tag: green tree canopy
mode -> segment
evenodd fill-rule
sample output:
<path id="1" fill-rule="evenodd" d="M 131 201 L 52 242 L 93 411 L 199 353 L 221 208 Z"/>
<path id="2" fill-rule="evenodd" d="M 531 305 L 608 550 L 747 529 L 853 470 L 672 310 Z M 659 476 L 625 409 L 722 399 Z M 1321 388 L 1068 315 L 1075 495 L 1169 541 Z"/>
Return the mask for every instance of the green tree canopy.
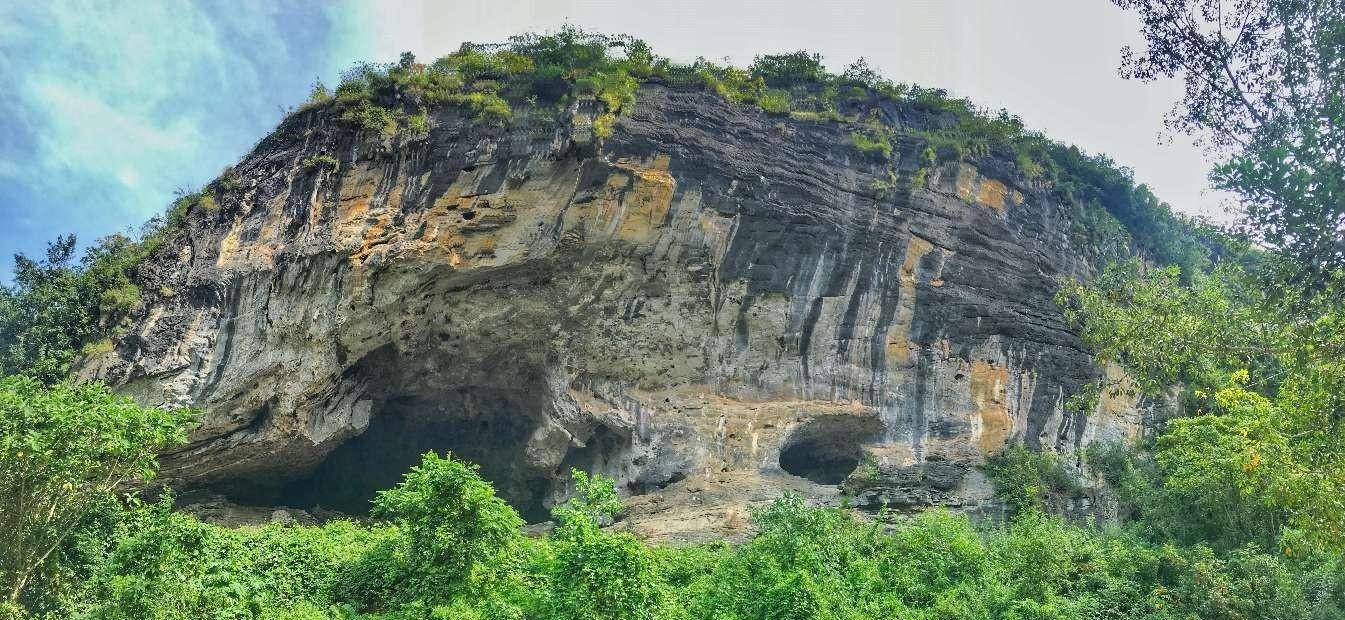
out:
<path id="1" fill-rule="evenodd" d="M 1284 253 L 1287 280 L 1315 290 L 1326 287 L 1345 266 L 1345 0 L 1113 0 L 1120 7 L 1134 12 L 1142 19 L 1143 50 L 1126 49 L 1121 74 L 1144 81 L 1177 76 L 1185 82 L 1185 94 L 1169 117 L 1169 127 L 1204 138 L 1224 159 L 1211 176 L 1218 187 L 1236 192 L 1246 213 L 1242 229 L 1248 236 Z"/>
<path id="2" fill-rule="evenodd" d="M 189 411 L 143 408 L 97 384 L 58 384 L 49 388 L 30 377 L 0 378 L 0 580 L 7 600 L 14 602 L 91 507 L 127 484 L 147 480 L 155 474 L 157 454 L 164 448 L 182 443 L 193 417 Z"/>
<path id="3" fill-rule="evenodd" d="M 1176 539 L 1210 541 L 1229 548 L 1250 540 L 1267 548 L 1297 540 L 1334 549 L 1345 546 L 1345 379 L 1345 318 L 1340 307 L 1323 302 L 1335 294 L 1302 298 L 1285 289 L 1267 289 L 1238 268 L 1225 265 L 1208 274 L 1198 274 L 1189 286 L 1180 285 L 1176 268 L 1144 270 L 1138 261 L 1113 265 L 1092 284 L 1066 283 L 1060 297 L 1069 317 L 1081 327 L 1083 338 L 1102 360 L 1119 362 L 1131 372 L 1131 380 L 1102 387 L 1109 390 L 1133 390 L 1153 396 L 1180 385 L 1182 417 L 1169 421 L 1157 442 L 1154 455 L 1160 470 L 1163 497 L 1152 499 L 1151 514 L 1166 511 L 1161 527 Z"/>

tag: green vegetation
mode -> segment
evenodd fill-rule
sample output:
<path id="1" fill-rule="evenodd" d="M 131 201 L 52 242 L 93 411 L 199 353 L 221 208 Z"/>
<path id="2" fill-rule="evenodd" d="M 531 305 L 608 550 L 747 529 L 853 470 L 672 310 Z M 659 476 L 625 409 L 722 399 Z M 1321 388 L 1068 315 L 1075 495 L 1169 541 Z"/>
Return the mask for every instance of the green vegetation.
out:
<path id="1" fill-rule="evenodd" d="M 0 376 L 23 374 L 51 385 L 65 378 L 79 355 L 110 351 L 110 338 L 120 333 L 133 311 L 142 303 L 142 292 L 133 277 L 138 266 L 162 247 L 166 240 L 182 228 L 192 211 L 211 212 L 219 210 L 219 193 L 236 191 L 241 181 L 229 169 L 204 191 L 181 194 L 163 215 L 145 224 L 137 240 L 122 234 L 109 235 L 86 249 L 81 259 L 75 263 L 76 240 L 73 235 L 62 236 L 48 244 L 44 259 L 34 260 L 20 253 L 14 256 L 14 283 L 0 286 Z"/>
<path id="2" fill-rule="evenodd" d="M 867 154 L 879 154 L 884 160 L 892 158 L 893 148 L 891 142 L 884 136 L 871 136 L 865 133 L 859 132 L 852 132 L 850 135 L 851 142 L 854 147 L 861 152 Z"/>
<path id="3" fill-rule="evenodd" d="M 301 168 L 307 171 L 324 170 L 336 170 L 339 166 L 339 160 L 332 156 L 327 154 L 313 155 L 305 158 L 301 163 Z"/>
<path id="4" fill-rule="evenodd" d="M 935 165 L 994 156 L 1012 161 L 1027 182 L 1050 188 L 1074 208 L 1072 239 L 1099 265 L 1136 253 L 1163 264 L 1180 264 L 1186 274 L 1206 267 L 1207 250 L 1199 224 L 1176 215 L 1144 186 L 1135 184 L 1130 171 L 1103 156 L 1092 156 L 1025 130 L 1021 121 L 1005 111 L 989 112 L 939 89 L 892 83 L 861 59 L 838 75 L 827 71 L 819 55 L 803 51 L 759 56 L 746 69 L 699 59 L 684 65 L 655 55 L 645 42 L 630 37 L 595 34 L 567 26 L 555 33 L 519 35 L 499 44 L 465 44 L 456 52 L 424 65 L 408 53 L 392 65 L 363 64 L 346 73 L 333 95 L 319 81 L 303 110 L 331 104 L 345 123 L 372 134 L 392 136 L 403 130 L 418 136 L 428 131 L 427 110 L 440 105 L 459 106 L 480 122 L 499 125 L 510 122 L 520 107 L 544 112 L 547 117 L 579 98 L 593 98 L 603 105 L 591 124 L 596 139 L 611 138 L 619 116 L 633 107 L 640 84 L 647 82 L 706 89 L 729 101 L 802 122 L 835 123 L 847 127 L 852 145 L 863 154 L 879 157 L 894 175 L 899 143 L 907 143 L 918 159 L 906 189 L 922 188 Z M 906 110 L 913 121 L 898 124 L 890 109 Z M 880 188 L 874 192 L 882 200 L 897 192 Z"/>
<path id="5" fill-rule="evenodd" d="M 989 459 L 984 468 L 995 487 L 997 497 L 1003 499 L 1011 512 L 1015 514 L 1024 514 L 1034 511 L 1044 511 L 1054 507 L 1058 501 L 1076 497 L 1082 489 L 1081 473 L 1062 461 L 1060 456 L 1052 452 L 1036 452 L 1017 444 Z"/>
<path id="6" fill-rule="evenodd" d="M 1126 50 L 1121 75 L 1143 81 L 1177 77 L 1185 83 L 1184 96 L 1169 115 L 1169 127 L 1199 137 L 1212 147 L 1221 160 L 1211 177 L 1215 186 L 1237 194 L 1245 214 L 1238 227 L 1241 234 L 1278 252 L 1277 277 L 1292 285 L 1318 292 L 1332 285 L 1345 265 L 1345 96 L 1345 5 L 1338 0 L 1313 1 L 1265 0 L 1222 4 L 1205 0 L 1113 0 L 1119 7 L 1134 12 L 1142 24 L 1142 50 Z"/>
<path id="7" fill-rule="evenodd" d="M 939 163 L 991 157 L 1014 162 L 1025 181 L 1052 191 L 1073 208 L 1075 241 L 1111 264 L 1092 282 L 1063 281 L 1058 303 L 1100 361 L 1120 364 L 1130 377 L 1086 387 L 1063 402 L 1068 412 L 1089 412 L 1102 394 L 1124 392 L 1172 405 L 1175 415 L 1140 446 L 1096 445 L 1081 454 L 1086 473 L 1062 456 L 1013 446 L 987 463 L 984 470 L 1011 512 L 1008 524 L 980 524 L 939 509 L 908 517 L 815 507 L 790 494 L 752 512 L 757 533 L 744 543 L 651 547 L 614 527 L 623 510 L 611 479 L 574 471 L 574 497 L 554 507 L 552 532 L 534 539 L 473 465 L 431 453 L 396 486 L 377 495 L 370 523 L 223 528 L 174 511 L 170 494 L 148 505 L 134 495 L 154 473 L 156 452 L 184 441 L 189 412 L 141 408 L 99 386 L 63 382 L 78 351 L 96 355 L 140 300 L 133 269 L 195 212 L 213 212 L 243 181 L 228 171 L 204 192 L 184 195 L 139 241 L 110 236 L 73 267 L 74 238 L 57 239 L 42 262 L 16 257 L 16 285 L 0 290 L 0 375 L 0 413 L 0 618 L 353 620 L 540 619 L 756 620 L 965 619 L 1327 620 L 1345 618 L 1345 305 L 1345 275 L 1338 250 L 1340 97 L 1312 95 L 1339 91 L 1344 17 L 1338 3 L 1250 2 L 1233 8 L 1254 33 L 1243 47 L 1200 29 L 1216 15 L 1205 0 L 1116 0 L 1142 14 L 1148 51 L 1127 66 L 1138 78 L 1180 74 L 1193 79 L 1176 126 L 1225 133 L 1235 149 L 1215 178 L 1258 204 L 1242 224 L 1263 250 L 1177 216 L 1115 163 L 1029 133 L 1008 114 L 990 115 L 941 91 L 887 83 L 861 60 L 836 77 L 808 52 L 758 57 L 748 69 L 658 59 L 642 41 L 573 31 L 517 37 L 500 46 L 468 46 L 426 67 L 408 54 L 391 67 L 358 67 L 331 93 L 317 83 L 308 107 L 331 106 L 351 125 L 382 135 L 427 132 L 433 105 L 457 105 L 485 123 L 510 123 L 517 106 L 560 106 L 586 96 L 601 104 L 593 135 L 609 139 L 644 80 L 708 90 L 737 103 L 807 122 L 844 123 L 856 151 L 883 160 L 872 189 L 881 200 L 924 184 Z M 1116 523 L 1073 522 L 1051 515 L 1095 473 L 1118 506 Z M 887 104 L 924 119 L 907 127 L 883 120 Z M 917 158 L 905 189 L 893 160 Z M 315 155 L 303 167 L 328 169 L 336 160 Z M 864 476 L 880 477 L 877 461 L 864 461 Z"/>
<path id="8" fill-rule="evenodd" d="M 8 287 L 0 286 L 0 375 L 24 373 L 47 383 L 54 383 L 64 378 L 82 348 L 103 341 L 140 301 L 140 292 L 131 279 L 132 269 L 157 246 L 157 232 L 139 243 L 121 235 L 109 236 L 87 250 L 80 264 L 71 265 L 75 250 L 75 237 L 64 236 L 49 244 L 44 261 L 34 261 L 21 254 L 15 257 L 14 284 Z"/>
<path id="9" fill-rule="evenodd" d="M 426 65 L 419 62 L 408 52 L 392 65 L 362 64 L 347 72 L 331 98 L 317 87 L 304 110 L 331 102 L 344 122 L 363 131 L 392 137 L 403 127 L 418 135 L 428 129 L 426 109 L 440 105 L 459 106 L 480 122 L 499 125 L 511 121 L 516 105 L 563 106 L 578 97 L 590 97 L 602 103 L 607 116 L 595 130 L 609 133 L 614 116 L 633 105 L 640 80 L 649 77 L 653 58 L 644 42 L 630 38 L 591 34 L 569 27 L 551 35 L 520 35 L 503 44 L 465 44 L 457 51 Z M 624 49 L 624 56 L 611 53 L 614 48 Z"/>
<path id="10" fill-rule="evenodd" d="M 1264 549 L 1317 547 L 1340 551 L 1345 537 L 1345 431 L 1340 424 L 1345 407 L 1345 316 L 1333 299 L 1340 282 L 1318 295 L 1272 286 L 1237 264 L 1225 263 L 1209 273 L 1196 273 L 1185 286 L 1176 268 L 1148 269 L 1132 261 L 1113 265 L 1098 280 L 1088 284 L 1066 283 L 1060 301 L 1101 360 L 1118 362 L 1132 373 L 1130 382 L 1102 387 L 1163 397 L 1172 386 L 1182 386 L 1177 405 L 1184 415 L 1169 422 L 1153 449 L 1155 471 L 1151 492 L 1139 494 L 1154 516 L 1148 524 L 1172 540 L 1204 540 L 1224 549 L 1250 542 Z"/>
<path id="11" fill-rule="evenodd" d="M 123 483 L 152 477 L 158 451 L 186 441 L 185 428 L 191 419 L 190 412 L 139 408 L 129 398 L 114 396 L 103 386 L 59 384 L 48 389 L 30 377 L 0 378 L 0 579 L 5 603 L 16 605 L 27 588 L 44 577 L 50 562 L 94 507 L 106 504 Z"/>
<path id="12" fill-rule="evenodd" d="M 472 466 L 428 453 L 402 484 L 375 500 L 384 522 L 367 525 L 338 521 L 319 526 L 217 527 L 171 510 L 171 499 L 121 509 L 112 526 L 100 526 L 113 540 L 84 560 L 82 587 L 54 602 L 30 599 L 36 617 L 75 617 L 113 620 L 150 618 L 365 619 L 517 618 L 522 619 L 862 619 L 882 617 L 921 619 L 1049 618 L 1058 619 L 1327 619 L 1345 614 L 1345 567 L 1336 556 L 1268 554 L 1242 547 L 1222 554 L 1204 546 L 1156 545 L 1128 532 L 1076 526 L 1031 510 L 1001 530 L 978 530 L 966 517 L 935 510 L 910 519 L 857 520 L 843 509 L 809 507 L 798 496 L 786 496 L 754 512 L 757 534 L 745 543 L 651 548 L 628 535 L 599 528 L 621 510 L 609 479 L 575 473 L 575 497 L 554 509 L 555 531 L 543 538 L 524 537 L 517 514 L 498 499 Z"/>

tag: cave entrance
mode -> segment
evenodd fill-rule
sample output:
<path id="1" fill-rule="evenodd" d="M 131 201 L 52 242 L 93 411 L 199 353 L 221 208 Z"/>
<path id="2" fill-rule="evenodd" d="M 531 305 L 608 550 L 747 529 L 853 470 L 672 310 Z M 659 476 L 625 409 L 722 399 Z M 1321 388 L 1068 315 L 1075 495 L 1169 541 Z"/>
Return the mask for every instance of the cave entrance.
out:
<path id="1" fill-rule="evenodd" d="M 551 486 L 550 473 L 529 468 L 525 447 L 539 423 L 528 405 L 497 391 L 477 389 L 436 394 L 434 398 L 405 397 L 388 400 L 378 405 L 366 431 L 335 449 L 310 475 L 286 485 L 281 504 L 307 508 L 320 507 L 354 515 L 367 514 L 377 492 L 399 484 L 408 470 L 419 463 L 424 452 L 450 453 L 456 458 L 479 465 L 482 477 L 492 483 L 498 495 L 516 508 L 524 519 L 533 524 L 550 518 L 545 502 Z"/>
<path id="2" fill-rule="evenodd" d="M 834 415 L 813 418 L 802 423 L 794 429 L 782 444 L 779 460 L 780 467 L 787 473 L 824 485 L 839 485 L 858 467 L 864 455 L 863 445 L 877 438 L 882 429 L 881 421 L 877 418 L 848 415 Z"/>

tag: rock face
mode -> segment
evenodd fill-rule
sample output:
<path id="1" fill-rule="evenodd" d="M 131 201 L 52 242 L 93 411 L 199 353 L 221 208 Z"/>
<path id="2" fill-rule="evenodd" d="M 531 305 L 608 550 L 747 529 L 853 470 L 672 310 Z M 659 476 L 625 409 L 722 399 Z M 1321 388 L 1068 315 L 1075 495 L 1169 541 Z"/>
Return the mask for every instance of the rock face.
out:
<path id="1" fill-rule="evenodd" d="M 507 128 L 476 124 L 455 107 L 434 110 L 428 134 L 392 138 L 356 133 L 323 107 L 294 114 L 234 169 L 238 185 L 220 193 L 216 210 L 193 209 L 175 242 L 142 270 L 146 307 L 113 352 L 85 361 L 80 373 L 111 382 L 146 404 L 192 405 L 204 413 L 190 446 L 163 457 L 164 477 L 179 489 L 212 491 L 244 505 L 362 511 L 375 490 L 391 486 L 428 449 L 472 460 L 529 521 L 545 520 L 548 506 L 564 495 L 570 467 L 607 473 L 631 499 L 624 527 L 656 539 L 685 539 L 741 533 L 749 507 L 792 488 L 818 501 L 911 509 L 942 504 L 972 510 L 994 507 L 980 463 L 1013 441 L 1059 452 L 1139 433 L 1143 417 L 1133 403 L 1104 398 L 1096 411 L 1066 411 L 1065 399 L 1098 372 L 1052 301 L 1058 277 L 1086 273 L 1084 251 L 1069 242 L 1069 210 L 998 158 L 945 163 L 918 175 L 916 148 L 900 144 L 892 164 L 856 151 L 843 124 L 787 120 L 724 102 L 711 94 L 647 84 L 612 136 L 598 143 L 589 129 L 594 103 L 581 101 L 562 114 L 520 110 Z M 897 123 L 919 123 L 909 110 L 882 110 Z M 311 158 L 320 153 L 337 158 L 335 168 Z"/>

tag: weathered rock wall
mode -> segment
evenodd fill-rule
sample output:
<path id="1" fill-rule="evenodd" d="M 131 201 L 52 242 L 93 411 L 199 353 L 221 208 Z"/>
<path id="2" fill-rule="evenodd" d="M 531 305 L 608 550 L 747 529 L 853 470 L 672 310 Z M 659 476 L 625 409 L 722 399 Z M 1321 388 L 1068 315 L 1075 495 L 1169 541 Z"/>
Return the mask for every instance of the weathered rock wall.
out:
<path id="1" fill-rule="evenodd" d="M 293 115 L 234 169 L 242 186 L 219 196 L 217 211 L 194 210 L 171 252 L 144 269 L 147 307 L 113 352 L 85 362 L 81 374 L 106 379 L 144 402 L 199 406 L 205 418 L 189 446 L 164 457 L 165 479 L 182 488 L 215 490 L 240 503 L 359 509 L 375 489 L 391 486 L 425 449 L 447 450 L 481 464 L 483 472 L 531 520 L 542 520 L 574 466 L 609 473 L 632 495 L 627 527 L 654 538 L 690 538 L 740 532 L 749 506 L 792 488 L 821 501 L 837 501 L 841 482 L 860 506 L 985 508 L 991 491 L 977 465 L 1012 441 L 1060 451 L 1138 434 L 1141 415 L 1131 402 L 1104 399 L 1095 412 L 1065 411 L 1065 399 L 1098 372 L 1052 302 L 1057 277 L 1085 272 L 1081 249 L 1070 245 L 1068 210 L 998 159 L 944 164 L 928 172 L 924 187 L 905 191 L 919 164 L 910 144 L 897 149 L 898 191 L 876 191 L 890 165 L 854 150 L 842 125 L 781 120 L 698 91 L 644 86 L 635 107 L 600 146 L 587 130 L 591 102 L 558 117 L 522 110 L 505 129 L 473 123 L 453 107 L 434 111 L 429 135 L 391 139 L 353 133 L 322 108 Z M 335 171 L 304 160 L 321 152 L 341 161 Z"/>

